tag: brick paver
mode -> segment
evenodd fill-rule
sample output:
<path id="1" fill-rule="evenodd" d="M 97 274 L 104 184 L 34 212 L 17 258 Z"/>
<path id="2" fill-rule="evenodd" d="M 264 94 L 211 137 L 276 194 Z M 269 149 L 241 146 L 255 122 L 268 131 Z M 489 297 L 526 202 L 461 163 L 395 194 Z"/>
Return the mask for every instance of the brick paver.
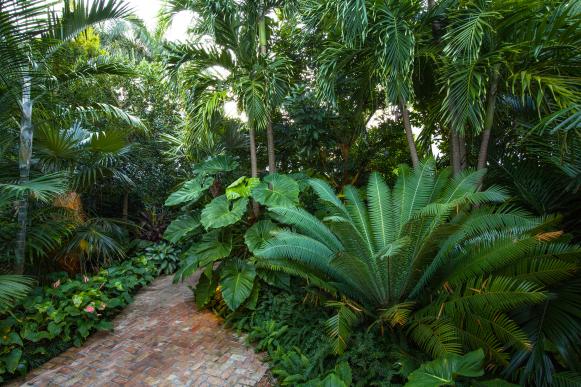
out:
<path id="1" fill-rule="evenodd" d="M 158 279 L 137 294 L 134 301 L 114 321 L 114 331 L 94 334 L 82 348 L 72 348 L 30 373 L 23 386 L 163 386 L 255 386 L 267 372 L 267 366 L 260 361 L 260 356 L 244 345 L 242 338 L 222 327 L 218 318 L 208 311 L 197 311 L 192 300 L 192 293 L 185 284 L 173 285 L 171 276 L 165 276 Z M 264 380 L 259 384 L 264 387 Z"/>

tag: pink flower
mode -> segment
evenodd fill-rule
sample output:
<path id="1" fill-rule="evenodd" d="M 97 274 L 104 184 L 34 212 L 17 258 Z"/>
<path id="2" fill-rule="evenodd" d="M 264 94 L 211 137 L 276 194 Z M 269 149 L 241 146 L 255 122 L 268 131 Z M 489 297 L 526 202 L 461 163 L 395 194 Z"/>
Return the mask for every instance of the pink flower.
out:
<path id="1" fill-rule="evenodd" d="M 60 279 L 58 280 L 52 284 L 52 287 L 56 289 L 57 288 L 59 287 L 61 283 Z"/>
<path id="2" fill-rule="evenodd" d="M 95 312 L 95 310 L 94 306 L 90 305 L 89 305 L 87 306 L 86 306 L 84 310 L 89 313 L 91 313 Z"/>

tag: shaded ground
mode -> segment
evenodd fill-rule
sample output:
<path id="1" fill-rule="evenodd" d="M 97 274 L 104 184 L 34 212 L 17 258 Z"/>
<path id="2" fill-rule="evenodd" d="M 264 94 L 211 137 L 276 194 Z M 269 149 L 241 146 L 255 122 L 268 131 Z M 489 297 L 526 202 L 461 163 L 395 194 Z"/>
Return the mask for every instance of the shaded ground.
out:
<path id="1" fill-rule="evenodd" d="M 191 292 L 185 284 L 173 285 L 171 275 L 158 279 L 137 294 L 134 301 L 114 321 L 114 332 L 99 332 L 92 336 L 83 347 L 70 349 L 31 372 L 22 385 L 47 386 L 215 386 L 241 386 L 268 385 L 265 375 L 267 368 L 251 348 L 247 348 L 240 337 L 222 327 L 218 318 L 210 312 L 197 311 L 191 297 Z"/>

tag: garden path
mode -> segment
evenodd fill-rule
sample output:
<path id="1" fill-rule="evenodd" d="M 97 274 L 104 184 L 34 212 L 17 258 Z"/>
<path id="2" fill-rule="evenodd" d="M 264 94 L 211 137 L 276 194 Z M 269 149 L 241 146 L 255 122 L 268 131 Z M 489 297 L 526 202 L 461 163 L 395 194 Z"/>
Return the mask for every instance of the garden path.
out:
<path id="1" fill-rule="evenodd" d="M 114 321 L 114 331 L 94 334 L 81 348 L 72 348 L 31 372 L 22 386 L 209 386 L 268 386 L 266 375 L 267 366 L 260 361 L 260 356 L 244 345 L 242 338 L 222 326 L 218 317 L 208 311 L 197 311 L 190 292 L 185 284 L 173 285 L 171 275 L 159 278 L 136 295 L 134 301 Z"/>

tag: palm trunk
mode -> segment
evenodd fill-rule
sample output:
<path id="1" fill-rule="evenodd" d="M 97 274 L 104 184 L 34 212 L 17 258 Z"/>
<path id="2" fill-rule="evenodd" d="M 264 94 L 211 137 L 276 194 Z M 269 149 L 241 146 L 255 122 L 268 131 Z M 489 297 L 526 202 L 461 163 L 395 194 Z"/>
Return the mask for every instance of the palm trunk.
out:
<path id="1" fill-rule="evenodd" d="M 413 167 L 416 168 L 419 164 L 419 159 L 418 155 L 413 136 L 413 134 L 408 111 L 406 103 L 402 97 L 400 101 L 405 131 L 410 152 Z"/>
<path id="2" fill-rule="evenodd" d="M 123 202 L 123 206 L 122 213 L 123 221 L 126 222 L 128 221 L 128 204 L 129 206 L 128 200 L 129 194 L 126 190 L 124 193 Z"/>
<path id="3" fill-rule="evenodd" d="M 493 67 L 489 92 L 487 98 L 486 112 L 484 126 L 478 159 L 477 170 L 485 169 L 487 160 L 489 143 L 494 120 L 496 98 L 499 76 L 499 66 L 498 64 Z"/>
<path id="4" fill-rule="evenodd" d="M 255 178 L 258 177 L 257 157 L 256 150 L 256 146 L 255 131 L 251 124 L 249 130 L 250 144 L 250 148 L 251 170 L 251 177 Z M 252 203 L 253 213 L 255 217 L 259 217 L 259 207 L 257 202 L 253 200 Z"/>
<path id="5" fill-rule="evenodd" d="M 454 176 L 458 175 L 460 173 L 461 169 L 460 143 L 458 133 L 454 129 L 450 129 L 451 154 L 452 155 L 451 160 Z"/>
<path id="6" fill-rule="evenodd" d="M 29 75 L 23 76 L 22 102 L 22 112 L 20 132 L 19 169 L 19 183 L 23 184 L 29 181 L 33 137 L 32 116 L 31 83 L 31 79 Z M 28 215 L 28 194 L 25 193 L 18 203 L 18 224 L 19 228 L 16 241 L 15 259 L 14 270 L 16 274 L 22 274 L 24 270 Z"/>
<path id="7" fill-rule="evenodd" d="M 464 134 L 459 134 L 458 137 L 459 150 L 460 162 L 460 171 L 461 171 L 465 170 L 468 166 L 467 156 L 466 143 L 466 139 Z"/>
<path id="8" fill-rule="evenodd" d="M 269 173 L 271 174 L 276 172 L 276 164 L 274 144 L 274 137 L 272 125 L 272 121 L 270 115 L 271 111 L 268 111 L 267 126 L 266 124 L 267 143 L 268 163 Z M 262 56 L 266 57 L 267 53 L 267 47 L 266 26 L 265 17 L 263 16 L 259 22 L 259 30 L 260 50 Z"/>

